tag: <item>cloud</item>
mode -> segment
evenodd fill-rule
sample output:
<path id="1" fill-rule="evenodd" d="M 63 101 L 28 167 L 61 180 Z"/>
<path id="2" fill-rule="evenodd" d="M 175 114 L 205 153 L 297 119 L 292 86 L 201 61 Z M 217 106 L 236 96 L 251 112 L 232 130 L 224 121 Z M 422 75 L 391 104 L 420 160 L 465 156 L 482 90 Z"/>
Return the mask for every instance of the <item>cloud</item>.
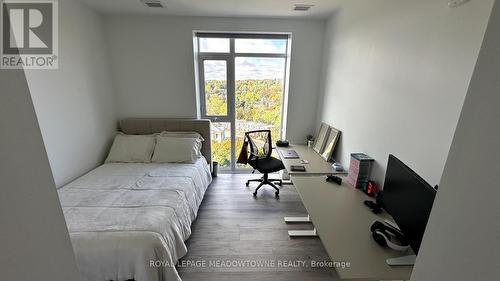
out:
<path id="1" fill-rule="evenodd" d="M 285 67 L 285 58 L 263 58 L 237 57 L 235 64 L 235 75 L 236 80 L 244 80 L 253 79 L 257 80 L 270 79 L 284 79 Z"/>
<path id="2" fill-rule="evenodd" d="M 284 79 L 285 67 L 285 58 L 265 58 L 243 57 L 237 57 L 235 61 L 235 76 L 236 80 L 246 80 L 253 79 L 257 80 L 272 79 L 276 79 L 280 80 Z M 207 80 L 226 80 L 227 75 L 226 68 L 226 62 L 219 60 L 204 60 L 205 78 Z"/>
<path id="3" fill-rule="evenodd" d="M 229 52 L 229 39 L 225 38 L 199 38 L 200 47 L 200 51 L 203 52 Z"/>
<path id="4" fill-rule="evenodd" d="M 282 54 L 286 53 L 287 41 L 283 39 L 252 39 L 246 38 L 242 39 L 235 39 L 235 53 L 277 53 Z M 199 38 L 200 50 L 202 52 L 218 52 L 229 53 L 229 45 L 230 40 L 227 38 Z"/>
<path id="5" fill-rule="evenodd" d="M 204 72 L 205 80 L 226 80 L 227 78 L 226 65 L 226 61 L 216 60 L 205 60 L 204 63 Z"/>
<path id="6" fill-rule="evenodd" d="M 286 40 L 280 39 L 276 40 L 270 39 L 235 39 L 235 52 L 240 53 L 282 53 L 280 54 L 286 53 Z"/>
<path id="7" fill-rule="evenodd" d="M 243 80 L 254 79 L 258 80 L 269 79 L 284 79 L 285 69 L 285 58 L 236 57 L 235 62 L 235 76 L 236 80 Z M 267 39 L 235 39 L 235 51 L 238 53 L 286 53 L 286 40 L 278 39 L 279 40 Z M 226 62 L 221 60 L 204 60 L 205 80 L 227 80 L 227 71 Z M 229 39 L 225 38 L 200 38 L 200 50 L 214 52 L 229 52 Z"/>

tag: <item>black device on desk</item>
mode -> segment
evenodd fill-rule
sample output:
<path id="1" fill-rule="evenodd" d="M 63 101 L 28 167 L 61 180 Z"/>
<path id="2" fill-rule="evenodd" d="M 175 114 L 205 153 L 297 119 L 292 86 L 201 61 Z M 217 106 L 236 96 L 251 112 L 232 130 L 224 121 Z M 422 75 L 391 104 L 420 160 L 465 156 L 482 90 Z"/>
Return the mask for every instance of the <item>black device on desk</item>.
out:
<path id="1" fill-rule="evenodd" d="M 333 175 L 328 175 L 326 179 L 327 182 L 332 182 L 337 184 L 340 185 L 342 184 L 342 179 L 340 177 Z"/>
<path id="2" fill-rule="evenodd" d="M 287 140 L 280 140 L 282 139 L 276 141 L 276 146 L 281 147 L 288 147 L 289 145 L 289 141 Z"/>
<path id="3" fill-rule="evenodd" d="M 291 165 L 290 167 L 291 171 L 304 172 L 306 171 L 306 168 L 304 166 L 300 165 Z"/>
<path id="4" fill-rule="evenodd" d="M 369 200 L 365 200 L 364 203 L 368 208 L 370 208 L 373 213 L 378 214 L 382 213 L 383 212 L 382 205 L 379 204 L 373 201 Z"/>

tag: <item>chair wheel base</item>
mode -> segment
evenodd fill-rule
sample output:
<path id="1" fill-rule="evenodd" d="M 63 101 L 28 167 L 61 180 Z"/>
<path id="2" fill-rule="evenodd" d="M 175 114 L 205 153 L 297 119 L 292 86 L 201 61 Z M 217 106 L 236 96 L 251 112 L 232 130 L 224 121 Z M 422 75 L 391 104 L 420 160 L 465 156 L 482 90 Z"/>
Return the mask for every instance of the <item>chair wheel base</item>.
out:
<path id="1" fill-rule="evenodd" d="M 282 180 L 280 179 L 269 179 L 267 172 L 266 174 L 263 174 L 262 178 L 258 179 L 251 179 L 246 181 L 246 186 L 248 187 L 251 182 L 258 182 L 260 183 L 254 191 L 253 194 L 254 197 L 257 197 L 257 193 L 260 188 L 265 185 L 269 185 L 275 189 L 275 197 L 278 198 L 279 196 L 279 188 L 274 184 L 279 184 L 277 185 L 282 186 Z"/>

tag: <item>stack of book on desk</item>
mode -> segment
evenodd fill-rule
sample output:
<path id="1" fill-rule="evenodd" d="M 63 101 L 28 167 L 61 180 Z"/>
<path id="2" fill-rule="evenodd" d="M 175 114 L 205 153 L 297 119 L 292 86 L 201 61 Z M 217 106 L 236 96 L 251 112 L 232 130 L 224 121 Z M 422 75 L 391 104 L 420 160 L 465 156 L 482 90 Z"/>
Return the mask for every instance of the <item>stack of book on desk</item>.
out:
<path id="1" fill-rule="evenodd" d="M 362 188 L 367 185 L 370 178 L 371 169 L 372 163 L 374 159 L 363 153 L 352 153 L 351 156 L 350 164 L 347 181 L 348 183 L 357 188 Z"/>

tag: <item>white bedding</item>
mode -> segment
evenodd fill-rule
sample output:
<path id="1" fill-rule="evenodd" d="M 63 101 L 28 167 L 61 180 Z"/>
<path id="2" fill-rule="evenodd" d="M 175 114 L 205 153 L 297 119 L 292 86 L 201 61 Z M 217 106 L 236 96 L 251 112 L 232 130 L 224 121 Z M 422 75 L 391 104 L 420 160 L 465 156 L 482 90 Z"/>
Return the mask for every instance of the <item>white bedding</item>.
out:
<path id="1" fill-rule="evenodd" d="M 195 218 L 205 192 L 212 179 L 206 161 L 203 157 L 193 164 L 176 164 L 108 163 L 99 167 L 62 188 L 58 191 L 79 268 L 82 281 L 114 280 L 119 281 L 131 279 L 138 281 L 178 281 L 180 278 L 175 268 L 175 263 L 188 252 L 184 243 L 191 233 L 190 225 Z M 150 261 L 162 261 L 164 266 L 158 267 L 150 266 Z"/>

